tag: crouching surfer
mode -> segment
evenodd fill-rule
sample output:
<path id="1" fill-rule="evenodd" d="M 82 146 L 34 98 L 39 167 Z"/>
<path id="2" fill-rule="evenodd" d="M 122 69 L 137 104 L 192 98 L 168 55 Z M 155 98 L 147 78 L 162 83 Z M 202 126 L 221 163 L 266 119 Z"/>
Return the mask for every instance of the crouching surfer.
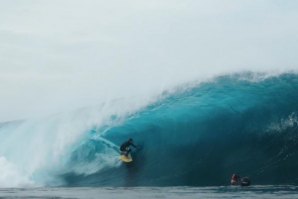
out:
<path id="1" fill-rule="evenodd" d="M 136 148 L 136 146 L 133 142 L 133 140 L 131 137 L 129 140 L 123 143 L 120 147 L 121 156 L 122 155 L 126 155 L 124 156 L 128 157 L 131 151 L 130 145 L 131 146 L 135 148 Z"/>
<path id="2" fill-rule="evenodd" d="M 252 183 L 251 182 L 249 178 L 250 177 L 245 177 L 239 178 L 241 177 L 237 174 L 233 174 L 231 178 L 231 185 L 235 185 L 248 186 Z"/>

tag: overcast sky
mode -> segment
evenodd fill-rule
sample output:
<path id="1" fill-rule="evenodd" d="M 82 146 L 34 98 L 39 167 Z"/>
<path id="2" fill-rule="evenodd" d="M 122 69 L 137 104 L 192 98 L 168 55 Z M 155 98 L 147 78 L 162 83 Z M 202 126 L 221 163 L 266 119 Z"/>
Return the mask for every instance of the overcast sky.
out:
<path id="1" fill-rule="evenodd" d="M 84 106 L 91 106 L 97 103 L 116 98 L 150 95 L 177 84 L 198 79 L 206 75 L 245 70 L 260 71 L 278 71 L 298 69 L 298 1 L 290 0 L 148 0 L 32 0 L 0 0 L 0 121 L 6 121 L 53 113 Z"/>

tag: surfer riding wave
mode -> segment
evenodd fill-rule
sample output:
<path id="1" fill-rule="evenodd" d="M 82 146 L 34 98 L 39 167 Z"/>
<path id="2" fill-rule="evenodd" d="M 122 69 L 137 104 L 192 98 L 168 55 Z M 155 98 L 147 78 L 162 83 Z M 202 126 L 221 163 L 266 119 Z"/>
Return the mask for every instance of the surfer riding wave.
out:
<path id="1" fill-rule="evenodd" d="M 128 156 L 130 154 L 131 150 L 130 146 L 134 147 L 135 149 L 136 147 L 137 146 L 133 143 L 133 139 L 131 137 L 129 140 L 125 142 L 120 146 L 120 151 L 122 156 L 123 155 Z"/>

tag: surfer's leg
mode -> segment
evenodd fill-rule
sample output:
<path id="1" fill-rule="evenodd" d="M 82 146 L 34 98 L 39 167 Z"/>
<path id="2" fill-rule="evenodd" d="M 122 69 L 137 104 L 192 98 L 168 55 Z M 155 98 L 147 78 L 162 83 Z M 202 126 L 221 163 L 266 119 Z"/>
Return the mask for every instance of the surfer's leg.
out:
<path id="1" fill-rule="evenodd" d="M 125 156 L 128 156 L 131 150 L 128 146 L 125 150 Z"/>
<path id="2" fill-rule="evenodd" d="M 126 157 L 127 156 L 130 154 L 131 150 L 132 149 L 128 148 L 127 153 Z"/>

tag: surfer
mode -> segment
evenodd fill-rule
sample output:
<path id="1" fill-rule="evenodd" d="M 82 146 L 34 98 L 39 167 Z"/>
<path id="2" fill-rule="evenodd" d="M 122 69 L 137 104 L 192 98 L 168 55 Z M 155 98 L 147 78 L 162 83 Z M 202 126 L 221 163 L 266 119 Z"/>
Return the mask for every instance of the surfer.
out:
<path id="1" fill-rule="evenodd" d="M 132 147 L 136 148 L 136 146 L 133 142 L 133 140 L 131 137 L 129 140 L 123 143 L 120 147 L 121 154 L 126 155 L 124 156 L 128 156 L 129 155 L 131 151 L 130 146 L 134 146 Z"/>

